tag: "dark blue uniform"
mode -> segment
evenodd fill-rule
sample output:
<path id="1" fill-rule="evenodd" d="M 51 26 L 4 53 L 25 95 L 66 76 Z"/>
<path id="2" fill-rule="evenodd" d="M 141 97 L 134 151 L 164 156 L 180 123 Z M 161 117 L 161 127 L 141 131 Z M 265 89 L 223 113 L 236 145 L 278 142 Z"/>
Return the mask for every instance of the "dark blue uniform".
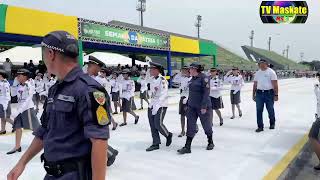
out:
<path id="1" fill-rule="evenodd" d="M 205 74 L 201 73 L 197 76 L 192 78 L 189 83 L 189 97 L 188 101 L 187 120 L 187 131 L 186 135 L 189 137 L 193 138 L 195 135 L 197 131 L 197 124 L 196 124 L 198 117 L 199 117 L 204 130 L 207 136 L 212 136 L 213 131 L 212 130 L 212 124 L 210 120 L 212 112 L 211 102 L 210 99 L 209 94 L 210 88 L 209 83 L 209 79 Z M 201 109 L 205 109 L 207 110 L 205 114 L 201 114 Z"/>
<path id="2" fill-rule="evenodd" d="M 34 133 L 35 136 L 43 140 L 44 152 L 44 158 L 49 162 L 61 162 L 67 160 L 81 157 L 90 156 L 92 146 L 90 138 L 107 140 L 109 137 L 109 130 L 108 125 L 100 122 L 98 122 L 96 112 L 97 103 L 92 96 L 93 92 L 104 92 L 104 88 L 97 82 L 86 74 L 84 74 L 80 67 L 76 67 L 67 75 L 63 81 L 57 83 L 50 88 L 48 98 L 45 104 L 45 108 L 41 120 L 42 124 Z M 72 171 L 58 178 L 52 176 L 46 175 L 45 179 L 48 180 L 54 179 L 65 180 L 80 180 L 78 171 Z M 109 117 L 110 117 L 109 100 L 106 99 L 106 104 L 104 106 L 107 111 Z M 104 94 L 106 98 L 109 98 L 107 94 Z"/>

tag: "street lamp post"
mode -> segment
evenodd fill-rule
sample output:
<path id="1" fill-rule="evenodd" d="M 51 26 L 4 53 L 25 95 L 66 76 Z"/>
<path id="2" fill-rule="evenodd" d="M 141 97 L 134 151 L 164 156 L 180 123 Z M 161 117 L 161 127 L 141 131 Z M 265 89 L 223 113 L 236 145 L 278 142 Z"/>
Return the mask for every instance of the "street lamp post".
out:
<path id="1" fill-rule="evenodd" d="M 139 25 L 143 26 L 143 14 L 146 10 L 146 0 L 138 0 L 136 10 L 140 12 L 140 22 L 141 24 Z"/>
<path id="2" fill-rule="evenodd" d="M 197 29 L 197 36 L 199 40 L 200 38 L 200 27 L 202 26 L 201 22 L 202 20 L 202 16 L 201 15 L 197 15 L 197 17 L 196 21 L 195 26 Z"/>

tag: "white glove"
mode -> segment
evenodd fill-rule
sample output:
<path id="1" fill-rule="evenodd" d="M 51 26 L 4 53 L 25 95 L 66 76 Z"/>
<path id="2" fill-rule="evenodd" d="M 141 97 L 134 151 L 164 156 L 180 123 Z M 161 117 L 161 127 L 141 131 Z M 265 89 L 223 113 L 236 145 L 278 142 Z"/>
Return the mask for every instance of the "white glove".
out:
<path id="1" fill-rule="evenodd" d="M 152 109 L 152 115 L 156 115 L 160 107 L 156 105 L 154 105 Z"/>
<path id="2" fill-rule="evenodd" d="M 184 98 L 182 102 L 183 104 L 187 104 L 188 98 Z"/>

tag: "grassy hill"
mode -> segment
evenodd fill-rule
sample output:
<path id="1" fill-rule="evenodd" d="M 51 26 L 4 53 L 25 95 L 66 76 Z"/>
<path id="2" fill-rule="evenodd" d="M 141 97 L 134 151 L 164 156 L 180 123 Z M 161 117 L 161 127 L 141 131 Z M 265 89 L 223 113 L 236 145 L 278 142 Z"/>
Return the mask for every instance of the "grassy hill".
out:
<path id="1" fill-rule="evenodd" d="M 266 57 L 273 60 L 274 61 L 280 64 L 285 66 L 287 68 L 285 69 L 298 70 L 305 70 L 309 69 L 309 67 L 304 65 L 298 64 L 298 63 L 279 54 L 273 51 L 270 51 L 263 49 L 247 46 L 244 46 L 247 48 L 256 53 L 262 55 L 260 56 Z"/>

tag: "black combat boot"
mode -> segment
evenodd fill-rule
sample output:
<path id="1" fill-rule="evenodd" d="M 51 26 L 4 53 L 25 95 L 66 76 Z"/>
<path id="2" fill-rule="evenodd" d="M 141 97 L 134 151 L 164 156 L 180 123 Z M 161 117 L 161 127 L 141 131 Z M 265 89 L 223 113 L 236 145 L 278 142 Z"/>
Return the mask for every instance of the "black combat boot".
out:
<path id="1" fill-rule="evenodd" d="M 214 146 L 215 146 L 212 139 L 212 136 L 207 136 L 208 140 L 208 145 L 206 149 L 209 150 L 213 150 Z"/>
<path id="2" fill-rule="evenodd" d="M 177 151 L 179 154 L 186 154 L 191 153 L 191 144 L 193 139 L 194 138 L 190 137 L 187 136 L 186 142 L 185 146 Z"/>
<path id="3" fill-rule="evenodd" d="M 167 136 L 166 146 L 170 146 L 172 142 L 172 138 L 173 134 L 171 133 L 170 132 L 168 138 Z"/>

